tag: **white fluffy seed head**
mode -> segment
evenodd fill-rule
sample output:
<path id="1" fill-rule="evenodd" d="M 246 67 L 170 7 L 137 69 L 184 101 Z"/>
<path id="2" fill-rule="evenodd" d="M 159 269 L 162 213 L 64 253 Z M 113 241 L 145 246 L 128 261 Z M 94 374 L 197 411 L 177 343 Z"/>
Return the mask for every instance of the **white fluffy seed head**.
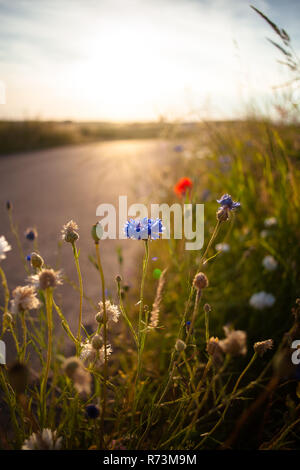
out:
<path id="1" fill-rule="evenodd" d="M 113 304 L 108 300 L 107 299 L 105 303 L 106 315 L 106 319 L 108 324 L 115 323 L 117 323 L 119 319 L 120 313 L 118 306 Z M 103 303 L 102 301 L 98 304 L 100 308 L 100 310 L 96 316 L 96 320 L 99 324 L 103 322 L 104 314 Z"/>
<path id="2" fill-rule="evenodd" d="M 35 309 L 39 307 L 40 303 L 36 295 L 36 292 L 33 286 L 29 285 L 24 286 L 19 286 L 14 289 L 12 293 L 11 309 L 11 313 L 15 314 L 29 310 Z"/>

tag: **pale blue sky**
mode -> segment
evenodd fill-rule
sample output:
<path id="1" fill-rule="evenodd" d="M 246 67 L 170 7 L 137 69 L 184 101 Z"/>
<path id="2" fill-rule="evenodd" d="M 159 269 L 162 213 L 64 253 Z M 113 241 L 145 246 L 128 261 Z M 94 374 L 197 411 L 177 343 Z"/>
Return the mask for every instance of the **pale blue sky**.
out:
<path id="1" fill-rule="evenodd" d="M 0 105 L 0 118 L 83 119 L 116 120 L 140 120 L 156 119 L 161 115 L 171 118 L 191 119 L 197 117 L 227 118 L 240 116 L 248 102 L 266 102 L 272 94 L 271 87 L 282 83 L 287 77 L 287 73 L 276 61 L 281 55 L 265 40 L 266 36 L 276 39 L 270 28 L 249 6 L 249 1 L 241 0 L 7 0 L 0 0 L 0 79 L 6 85 L 6 105 Z M 290 33 L 295 49 L 300 52 L 300 0 L 253 0 L 253 4 Z"/>

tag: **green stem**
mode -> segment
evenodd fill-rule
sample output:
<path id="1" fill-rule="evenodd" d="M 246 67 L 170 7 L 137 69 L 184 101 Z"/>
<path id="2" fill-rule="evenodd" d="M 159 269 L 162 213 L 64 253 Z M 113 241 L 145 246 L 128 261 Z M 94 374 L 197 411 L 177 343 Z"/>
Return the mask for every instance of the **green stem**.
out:
<path id="1" fill-rule="evenodd" d="M 52 351 L 52 331 L 53 327 L 52 314 L 52 310 L 53 300 L 51 288 L 47 288 L 45 292 L 46 302 L 47 325 L 48 327 L 48 337 L 47 356 L 46 365 L 41 385 L 41 415 L 42 427 L 45 427 L 46 421 L 46 400 L 47 382 L 49 374 L 51 361 Z"/>
<path id="2" fill-rule="evenodd" d="M 107 347 L 107 318 L 106 307 L 105 284 L 105 280 L 101 260 L 99 247 L 99 243 L 95 242 L 96 253 L 98 268 L 100 273 L 102 292 L 103 316 L 103 330 L 104 352 L 104 372 L 103 377 L 104 379 L 102 391 L 102 404 L 100 424 L 101 428 L 100 429 L 100 444 L 103 448 L 104 442 L 104 438 L 103 440 L 104 432 L 104 425 L 106 408 L 107 396 L 107 386 L 108 370 Z"/>
<path id="3" fill-rule="evenodd" d="M 223 421 L 230 405 L 232 400 L 230 399 L 229 399 L 221 416 L 213 428 L 206 435 L 199 443 L 195 448 L 195 449 L 201 447 L 208 438 L 210 437 Z M 254 353 L 254 354 L 249 362 L 238 378 L 231 394 L 231 396 L 234 396 L 242 379 L 251 366 L 255 360 L 257 356 L 257 353 Z"/>
<path id="4" fill-rule="evenodd" d="M 79 355 L 79 351 L 81 340 L 81 334 L 82 314 L 83 293 L 83 284 L 81 272 L 79 263 L 79 259 L 78 252 L 74 241 L 72 245 L 75 262 L 76 267 L 78 276 L 79 286 L 80 297 L 79 316 L 78 322 L 77 339 L 77 348 L 76 346 L 77 351 L 77 355 Z"/>
<path id="5" fill-rule="evenodd" d="M 133 336 L 135 342 L 138 347 L 138 338 L 130 320 L 126 312 L 123 302 L 121 292 L 121 287 L 120 282 L 117 282 L 117 287 L 119 302 L 120 310 Z"/>
<path id="6" fill-rule="evenodd" d="M 0 265 L 0 273 L 2 280 L 2 284 L 4 289 L 5 295 L 5 299 L 4 312 L 7 312 L 8 308 L 10 293 L 8 287 L 7 280 L 5 274 L 3 270 Z"/>
<path id="7" fill-rule="evenodd" d="M 61 310 L 57 304 L 56 303 L 54 299 L 53 300 L 53 305 L 57 313 L 61 320 L 61 323 L 63 328 L 66 332 L 71 340 L 75 343 L 77 349 L 78 344 L 79 346 L 81 345 L 77 343 L 79 342 L 78 341 L 74 336 L 72 333 L 68 323 Z"/>
<path id="8" fill-rule="evenodd" d="M 205 258 L 213 242 L 216 237 L 220 227 L 220 221 L 218 220 L 215 227 L 212 235 L 209 241 L 205 251 L 201 258 L 201 259 L 202 264 L 204 260 L 205 263 Z"/>
<path id="9" fill-rule="evenodd" d="M 148 264 L 149 256 L 149 244 L 148 240 L 145 240 L 145 250 L 143 262 L 143 267 L 141 284 L 140 291 L 139 315 L 138 322 L 138 363 L 136 379 L 136 385 L 138 382 L 141 371 L 142 364 L 143 344 L 142 324 L 143 320 L 144 300 L 144 287 Z M 146 326 L 145 329 L 146 331 Z"/>
<path id="10" fill-rule="evenodd" d="M 22 444 L 22 439 L 20 431 L 20 426 L 19 426 L 16 414 L 16 402 L 15 397 L 12 391 L 13 390 L 9 390 L 4 372 L 3 371 L 5 366 L 0 365 L 0 382 L 3 390 L 6 396 L 6 398 L 10 411 L 14 428 L 16 441 L 18 447 Z"/>
<path id="11" fill-rule="evenodd" d="M 188 330 L 188 332 L 185 343 L 188 344 L 189 339 L 194 327 L 195 322 L 198 310 L 200 298 L 201 298 L 202 292 L 201 290 L 197 289 L 195 303 L 192 316 L 192 320 Z"/>
<path id="12" fill-rule="evenodd" d="M 22 310 L 21 315 L 21 319 L 23 334 L 23 344 L 22 351 L 20 357 L 21 362 L 25 361 L 26 360 L 26 356 L 27 338 L 27 331 L 26 320 L 25 316 L 26 312 Z"/>
<path id="13" fill-rule="evenodd" d="M 16 239 L 20 255 L 22 261 L 26 272 L 29 274 L 30 274 L 30 270 L 27 264 L 23 251 L 17 228 L 14 224 L 12 214 L 12 209 L 9 209 L 8 212 L 9 217 L 10 225 L 11 230 Z"/>

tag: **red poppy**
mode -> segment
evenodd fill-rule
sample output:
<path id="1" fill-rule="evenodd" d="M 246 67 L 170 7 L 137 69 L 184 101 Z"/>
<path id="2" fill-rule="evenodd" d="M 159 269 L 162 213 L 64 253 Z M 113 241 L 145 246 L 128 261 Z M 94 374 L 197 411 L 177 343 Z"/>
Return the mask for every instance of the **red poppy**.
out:
<path id="1" fill-rule="evenodd" d="M 183 177 L 175 184 L 174 188 L 174 192 L 179 196 L 184 196 L 188 190 L 192 188 L 193 184 L 191 180 L 187 177 Z"/>

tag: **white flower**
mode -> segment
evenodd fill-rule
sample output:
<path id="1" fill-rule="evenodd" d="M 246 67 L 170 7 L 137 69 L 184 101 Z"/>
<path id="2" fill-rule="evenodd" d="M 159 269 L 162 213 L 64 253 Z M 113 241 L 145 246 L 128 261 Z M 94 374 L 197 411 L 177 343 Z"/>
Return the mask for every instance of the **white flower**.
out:
<path id="1" fill-rule="evenodd" d="M 106 313 L 107 323 L 113 323 L 111 322 L 117 323 L 119 319 L 120 313 L 118 306 L 113 304 L 108 300 L 106 300 L 105 305 L 106 309 Z M 103 316 L 104 312 L 103 307 L 103 303 L 102 301 L 98 303 L 98 304 L 100 308 L 100 312 L 98 312 L 97 317 L 97 321 L 102 320 L 103 322 Z"/>
<path id="2" fill-rule="evenodd" d="M 21 311 L 30 310 L 38 308 L 40 304 L 33 286 L 25 285 L 27 286 L 19 286 L 14 289 L 12 293 L 13 298 L 11 302 L 11 311 L 14 315 Z"/>
<path id="3" fill-rule="evenodd" d="M 44 428 L 41 433 L 33 433 L 29 438 L 25 440 L 21 450 L 59 450 L 62 445 L 62 437 L 57 438 L 57 434 L 55 430 L 54 432 L 47 428 Z"/>
<path id="4" fill-rule="evenodd" d="M 230 245 L 226 243 L 218 243 L 217 245 L 216 243 L 215 249 L 218 251 L 225 252 L 229 252 L 230 250 Z"/>
<path id="5" fill-rule="evenodd" d="M 272 294 L 261 291 L 261 292 L 253 294 L 250 299 L 249 302 L 252 307 L 258 310 L 263 310 L 264 308 L 268 308 L 273 306 L 275 302 L 275 298 Z"/>
<path id="6" fill-rule="evenodd" d="M 267 230 L 262 230 L 260 233 L 261 238 L 267 238 L 269 234 L 269 231 Z"/>
<path id="7" fill-rule="evenodd" d="M 278 263 L 274 257 L 270 255 L 264 257 L 262 263 L 266 270 L 271 271 L 273 271 L 277 269 Z"/>
<path id="8" fill-rule="evenodd" d="M 276 217 L 271 217 L 266 219 L 265 219 L 264 223 L 265 227 L 272 227 L 276 225 L 277 225 L 277 221 Z"/>
<path id="9" fill-rule="evenodd" d="M 81 344 L 82 347 L 80 355 L 80 359 L 87 363 L 89 365 L 96 369 L 100 369 L 103 364 L 104 364 L 105 360 L 105 349 L 104 344 L 101 349 L 95 349 L 89 341 L 84 342 L 86 343 Z M 108 356 L 112 353 L 112 349 L 110 345 L 108 343 L 107 346 L 107 356 Z"/>
<path id="10" fill-rule="evenodd" d="M 5 253 L 11 250 L 11 244 L 10 246 L 4 236 L 1 236 L 0 239 L 0 260 L 2 260 L 6 258 L 6 254 Z"/>

